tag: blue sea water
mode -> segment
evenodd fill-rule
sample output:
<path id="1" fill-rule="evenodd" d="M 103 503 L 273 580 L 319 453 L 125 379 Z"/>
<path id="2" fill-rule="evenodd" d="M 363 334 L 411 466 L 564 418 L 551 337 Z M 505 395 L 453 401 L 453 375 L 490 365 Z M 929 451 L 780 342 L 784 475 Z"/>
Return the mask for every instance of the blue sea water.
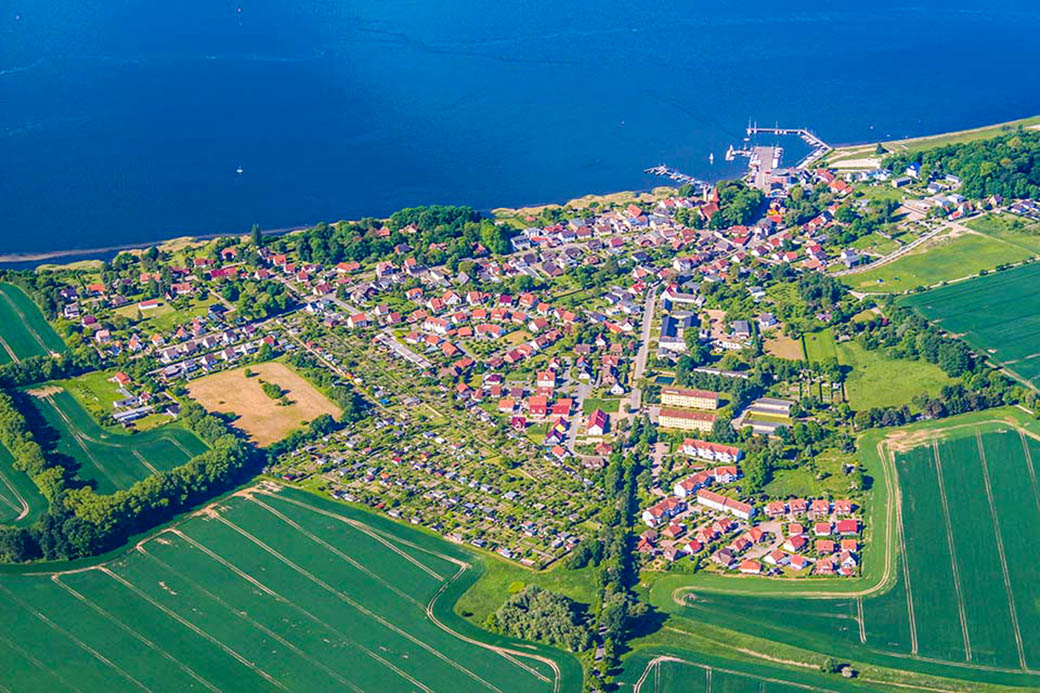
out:
<path id="1" fill-rule="evenodd" d="M 414 0 L 8 0 L 0 5 L 0 253 L 98 247 L 183 235 L 247 230 L 254 221 L 266 228 L 373 215 L 420 203 L 465 203 L 481 209 L 562 200 L 586 193 L 650 187 L 663 181 L 641 171 L 662 161 L 707 179 L 735 175 L 745 163 L 722 161 L 727 145 L 741 143 L 748 120 L 809 127 L 834 144 L 960 129 L 1040 113 L 1040 3 L 1005 0 L 790 2 L 687 0 L 682 2 Z"/>

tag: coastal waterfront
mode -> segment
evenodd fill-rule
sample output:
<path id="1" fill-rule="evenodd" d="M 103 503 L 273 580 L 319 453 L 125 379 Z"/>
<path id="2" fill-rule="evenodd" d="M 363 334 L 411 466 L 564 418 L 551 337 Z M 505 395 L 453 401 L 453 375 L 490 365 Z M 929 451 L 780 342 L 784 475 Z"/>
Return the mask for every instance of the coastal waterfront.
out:
<path id="1" fill-rule="evenodd" d="M 790 10 L 756 2 L 734 6 L 663 5 L 650 11 L 606 2 L 594 14 L 544 3 L 538 8 L 486 7 L 460 0 L 435 8 L 416 3 L 362 2 L 349 9 L 311 1 L 287 8 L 271 3 L 204 3 L 193 0 L 170 8 L 140 4 L 86 9 L 48 1 L 6 11 L 0 21 L 0 101 L 13 106 L 0 112 L 0 203 L 5 253 L 108 247 L 189 234 L 247 231 L 253 221 L 268 229 L 387 213 L 402 206 L 424 203 L 465 203 L 481 209 L 559 201 L 590 192 L 648 188 L 663 182 L 643 169 L 663 162 L 695 177 L 713 180 L 742 173 L 746 161 L 725 162 L 726 147 L 741 144 L 747 119 L 809 126 L 830 143 L 871 141 L 957 129 L 1019 117 L 1040 111 L 1040 98 L 1024 76 L 1005 66 L 1035 64 L 1040 10 L 1021 2 L 1000 2 L 978 13 L 966 2 L 908 8 L 885 2 L 862 9 Z M 949 52 L 949 36 L 968 36 L 978 50 Z M 785 163 L 801 158 L 785 141 Z"/>

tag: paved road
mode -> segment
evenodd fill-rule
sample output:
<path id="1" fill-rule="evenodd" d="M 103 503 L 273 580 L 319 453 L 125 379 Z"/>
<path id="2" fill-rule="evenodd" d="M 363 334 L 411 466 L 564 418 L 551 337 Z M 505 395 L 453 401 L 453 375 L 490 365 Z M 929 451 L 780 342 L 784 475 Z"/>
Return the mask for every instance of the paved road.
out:
<path id="1" fill-rule="evenodd" d="M 635 361 L 631 380 L 632 386 L 628 408 L 630 413 L 637 412 L 641 405 L 641 392 L 637 383 L 644 375 L 649 354 L 649 348 L 653 318 L 657 295 L 657 286 L 649 287 L 645 302 L 641 328 L 640 345 Z"/>
<path id="2" fill-rule="evenodd" d="M 568 433 L 567 444 L 567 449 L 572 455 L 575 454 L 575 445 L 577 433 L 583 418 L 583 405 L 585 400 L 589 395 L 592 389 L 592 383 L 585 381 L 578 381 L 577 388 L 574 396 L 575 400 L 576 412 L 573 418 Z"/>

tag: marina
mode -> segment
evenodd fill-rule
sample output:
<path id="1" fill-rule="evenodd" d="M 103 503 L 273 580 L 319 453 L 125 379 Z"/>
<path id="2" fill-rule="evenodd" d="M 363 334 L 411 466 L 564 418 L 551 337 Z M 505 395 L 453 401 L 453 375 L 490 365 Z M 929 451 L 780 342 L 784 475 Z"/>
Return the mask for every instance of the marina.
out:
<path id="1" fill-rule="evenodd" d="M 808 169 L 834 148 L 806 128 L 761 127 L 749 121 L 743 146 L 737 147 L 730 145 L 725 154 L 725 159 L 728 163 L 739 157 L 746 157 L 748 161 L 748 182 L 760 190 L 768 190 L 771 176 L 780 168 L 784 150 L 780 145 L 752 145 L 752 138 L 758 135 L 797 136 L 811 148 L 810 152 L 794 166 L 794 170 L 804 170 Z M 665 164 L 661 164 L 644 170 L 644 173 L 666 177 L 681 184 L 692 184 L 698 193 L 712 186 L 709 182 L 695 178 Z M 714 163 L 714 153 L 709 155 L 709 162 Z"/>
<path id="2" fill-rule="evenodd" d="M 796 165 L 795 169 L 807 169 L 833 149 L 830 145 L 806 128 L 759 127 L 756 123 L 748 126 L 746 131 L 748 138 L 761 134 L 771 134 L 781 136 L 793 135 L 798 137 L 811 147 L 811 152 Z"/>
<path id="3" fill-rule="evenodd" d="M 662 176 L 681 184 L 688 184 L 693 186 L 694 192 L 699 193 L 711 187 L 711 183 L 691 176 L 680 171 L 665 164 L 660 164 L 656 166 L 644 169 L 644 173 L 652 175 Z"/>

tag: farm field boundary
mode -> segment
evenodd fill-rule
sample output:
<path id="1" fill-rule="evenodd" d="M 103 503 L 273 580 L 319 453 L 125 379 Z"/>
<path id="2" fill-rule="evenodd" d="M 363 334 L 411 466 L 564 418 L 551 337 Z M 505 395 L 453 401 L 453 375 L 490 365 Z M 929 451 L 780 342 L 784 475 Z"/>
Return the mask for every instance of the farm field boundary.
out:
<path id="1" fill-rule="evenodd" d="M 898 503 L 888 535 L 893 562 L 889 580 L 865 584 L 854 591 L 832 581 L 802 580 L 800 591 L 780 580 L 729 578 L 710 580 L 688 575 L 681 586 L 665 577 L 651 586 L 651 601 L 659 607 L 703 621 L 821 652 L 933 675 L 997 684 L 1040 686 L 1040 572 L 1027 557 L 1032 554 L 1028 544 L 1040 534 L 1040 487 L 1035 460 L 1040 459 L 1040 434 L 1005 420 L 968 417 L 965 422 L 900 431 L 879 442 L 898 475 L 892 496 Z"/>
<path id="2" fill-rule="evenodd" d="M 899 302 L 911 308 L 949 333 L 960 337 L 979 353 L 1020 380 L 1036 388 L 1040 377 L 1040 297 L 1033 288 L 1040 279 L 1040 262 L 1023 266 L 901 298 Z"/>
<path id="3" fill-rule="evenodd" d="M 300 491 L 267 482 L 235 493 L 140 541 L 124 554 L 102 563 L 65 570 L 30 570 L 0 577 L 0 618 L 12 625 L 0 638 L 0 685 L 8 689 L 101 690 L 113 687 L 157 689 L 272 690 L 570 691 L 580 687 L 581 671 L 576 659 L 554 649 L 484 633 L 452 613 L 451 605 L 481 572 L 472 555 L 441 540 Z"/>
<path id="4" fill-rule="evenodd" d="M 207 449 L 205 444 L 191 432 L 183 428 L 172 426 L 127 435 L 109 432 L 99 426 L 91 416 L 70 393 L 52 385 L 27 390 L 27 394 L 52 435 L 42 437 L 41 442 L 45 449 L 71 457 L 79 464 L 77 475 L 79 479 L 96 484 L 96 492 L 104 494 L 127 488 L 137 481 L 160 471 L 168 471 Z"/>

